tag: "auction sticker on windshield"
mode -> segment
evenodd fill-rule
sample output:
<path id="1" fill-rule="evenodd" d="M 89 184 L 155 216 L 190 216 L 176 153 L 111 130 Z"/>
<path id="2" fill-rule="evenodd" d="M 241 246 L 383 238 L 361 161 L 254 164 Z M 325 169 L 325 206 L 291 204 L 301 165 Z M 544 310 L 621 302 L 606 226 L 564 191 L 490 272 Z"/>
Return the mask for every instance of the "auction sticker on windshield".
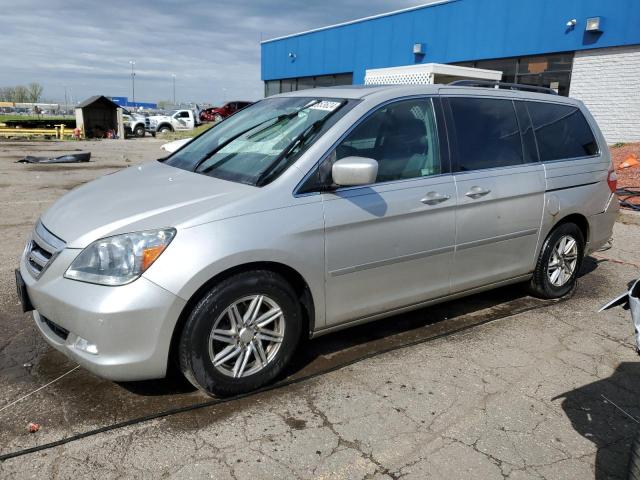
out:
<path id="1" fill-rule="evenodd" d="M 311 110 L 333 111 L 341 105 L 341 102 L 332 101 L 328 101 L 324 100 L 309 107 L 310 111 Z"/>

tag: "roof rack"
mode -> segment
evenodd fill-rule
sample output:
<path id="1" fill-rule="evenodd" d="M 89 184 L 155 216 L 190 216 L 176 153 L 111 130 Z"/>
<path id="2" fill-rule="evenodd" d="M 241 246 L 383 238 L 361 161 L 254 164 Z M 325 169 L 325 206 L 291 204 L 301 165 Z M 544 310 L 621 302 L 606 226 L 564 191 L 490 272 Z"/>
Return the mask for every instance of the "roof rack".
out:
<path id="1" fill-rule="evenodd" d="M 556 91 L 550 88 L 529 85 L 485 80 L 457 80 L 449 83 L 448 85 L 455 86 L 478 87 L 524 91 L 548 94 L 559 95 Z"/>

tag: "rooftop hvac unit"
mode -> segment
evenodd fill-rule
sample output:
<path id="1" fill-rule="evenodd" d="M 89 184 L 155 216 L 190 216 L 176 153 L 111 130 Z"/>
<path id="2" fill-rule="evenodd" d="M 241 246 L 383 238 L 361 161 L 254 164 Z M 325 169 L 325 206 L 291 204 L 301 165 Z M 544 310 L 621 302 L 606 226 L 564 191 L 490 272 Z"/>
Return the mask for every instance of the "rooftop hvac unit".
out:
<path id="1" fill-rule="evenodd" d="M 500 81 L 502 78 L 502 71 L 490 70 L 435 63 L 429 63 L 425 64 L 421 64 L 384 68 L 366 70 L 365 77 L 365 85 L 408 85 L 431 84 L 446 84 L 454 81 L 467 79 Z"/>

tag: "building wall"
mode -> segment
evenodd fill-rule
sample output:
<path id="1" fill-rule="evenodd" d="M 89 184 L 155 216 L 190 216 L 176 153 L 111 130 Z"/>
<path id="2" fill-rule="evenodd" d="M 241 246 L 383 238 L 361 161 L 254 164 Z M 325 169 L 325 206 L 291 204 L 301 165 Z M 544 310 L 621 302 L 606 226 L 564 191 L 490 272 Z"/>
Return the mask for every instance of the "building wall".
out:
<path id="1" fill-rule="evenodd" d="M 615 46 L 640 44 L 640 0 L 452 0 L 448 2 L 395 13 L 268 41 L 262 42 L 262 79 L 266 80 L 352 72 L 355 85 L 363 83 L 366 69 L 407 65 L 415 63 L 447 63 L 572 51 Z M 586 18 L 594 16 L 602 17 L 602 33 L 585 33 Z M 426 55 L 415 58 L 412 48 L 414 43 L 424 43 Z M 575 28 L 567 28 L 566 23 L 574 17 L 577 21 Z"/>
<path id="2" fill-rule="evenodd" d="M 574 60 L 570 89 L 570 95 L 583 101 L 597 121 L 608 143 L 627 142 L 640 142 L 640 45 L 632 46 L 598 49 L 576 52 Z"/>

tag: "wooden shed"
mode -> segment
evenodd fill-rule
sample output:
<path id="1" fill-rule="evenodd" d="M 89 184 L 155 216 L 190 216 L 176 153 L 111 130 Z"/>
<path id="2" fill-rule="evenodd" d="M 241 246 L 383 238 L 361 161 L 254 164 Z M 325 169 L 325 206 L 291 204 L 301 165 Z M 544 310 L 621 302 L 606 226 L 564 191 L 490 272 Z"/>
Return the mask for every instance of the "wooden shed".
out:
<path id="1" fill-rule="evenodd" d="M 82 130 L 83 134 L 86 138 L 112 138 L 111 133 L 117 134 L 118 138 L 124 138 L 124 130 L 122 122 L 122 108 L 106 97 L 101 95 L 97 95 L 89 98 L 80 103 L 75 109 L 76 122 L 76 126 Z"/>

